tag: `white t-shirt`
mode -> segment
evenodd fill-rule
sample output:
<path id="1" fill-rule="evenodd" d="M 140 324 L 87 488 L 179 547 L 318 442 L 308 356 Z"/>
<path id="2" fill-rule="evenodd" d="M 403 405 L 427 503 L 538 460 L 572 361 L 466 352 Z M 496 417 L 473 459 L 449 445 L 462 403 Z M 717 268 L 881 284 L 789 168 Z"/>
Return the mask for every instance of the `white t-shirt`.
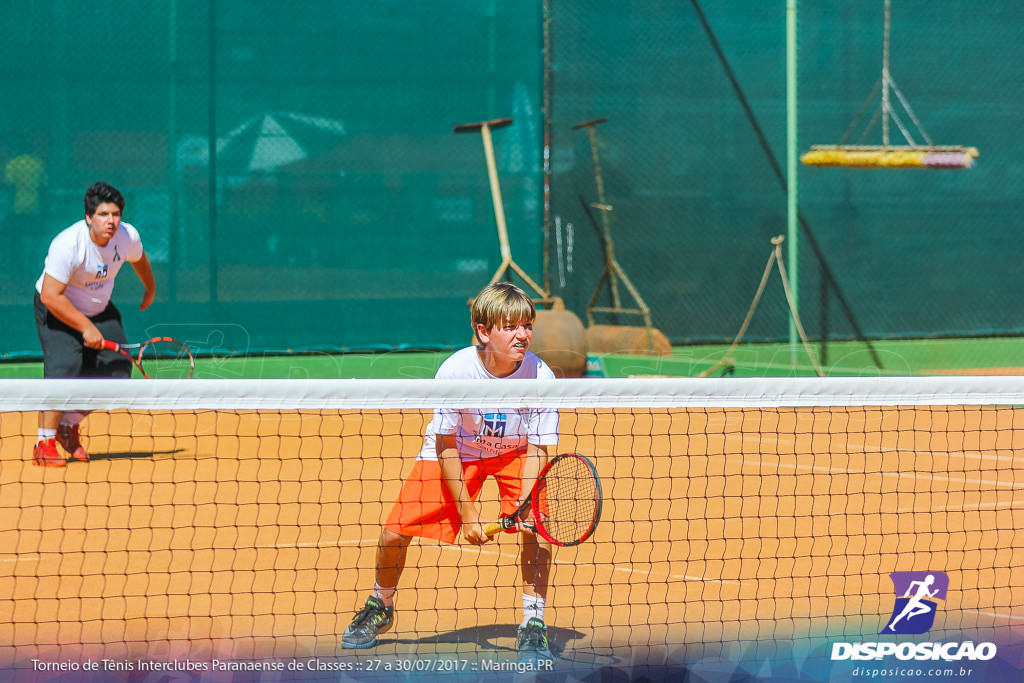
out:
<path id="1" fill-rule="evenodd" d="M 144 252 L 140 236 L 136 229 L 129 224 L 121 222 L 117 230 L 105 247 L 100 247 L 92 241 L 87 222 L 82 219 L 59 233 L 51 242 L 42 274 L 36 284 L 36 290 L 41 293 L 44 274 L 66 285 L 65 295 L 80 312 L 87 316 L 97 315 L 106 308 L 112 295 L 115 279 L 124 262 L 135 262 L 142 258 Z"/>
<path id="2" fill-rule="evenodd" d="M 455 434 L 457 447 L 463 462 L 499 456 L 526 448 L 527 444 L 540 445 L 556 445 L 558 441 L 558 412 L 554 409 L 526 409 L 512 410 L 481 407 L 476 409 L 437 409 L 427 428 L 423 446 L 418 456 L 419 460 L 437 460 L 436 439 L 437 434 Z M 444 361 L 434 376 L 438 379 L 498 379 L 484 368 L 474 345 L 457 351 Z M 531 352 L 527 352 L 517 371 L 502 379 L 555 379 L 554 374 L 542 360 Z"/>

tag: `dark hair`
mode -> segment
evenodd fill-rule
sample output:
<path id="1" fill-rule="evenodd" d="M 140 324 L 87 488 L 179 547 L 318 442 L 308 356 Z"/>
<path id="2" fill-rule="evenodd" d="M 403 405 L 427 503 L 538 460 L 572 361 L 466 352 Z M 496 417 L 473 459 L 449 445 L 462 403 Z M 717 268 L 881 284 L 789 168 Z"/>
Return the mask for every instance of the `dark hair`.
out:
<path id="1" fill-rule="evenodd" d="M 115 203 L 123 213 L 125 202 L 123 195 L 114 187 L 104 182 L 96 182 L 87 190 L 84 199 L 85 214 L 92 217 L 98 206 L 103 203 Z"/>

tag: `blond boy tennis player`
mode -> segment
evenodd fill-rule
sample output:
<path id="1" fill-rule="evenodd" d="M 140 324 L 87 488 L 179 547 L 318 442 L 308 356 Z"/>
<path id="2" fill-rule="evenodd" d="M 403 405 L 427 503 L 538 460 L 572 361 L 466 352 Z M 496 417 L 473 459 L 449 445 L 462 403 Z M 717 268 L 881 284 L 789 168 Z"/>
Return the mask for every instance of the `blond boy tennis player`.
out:
<path id="1" fill-rule="evenodd" d="M 394 627 L 394 599 L 412 537 L 420 536 L 454 544 L 459 536 L 475 546 L 489 541 L 476 500 L 485 479 L 493 476 L 499 488 L 502 515 L 512 514 L 530 490 L 547 459 L 548 447 L 557 444 L 558 418 L 557 410 L 517 410 L 480 408 L 469 410 L 437 409 L 427 428 L 421 451 L 381 532 L 376 559 L 375 585 L 372 594 L 341 637 L 345 648 L 370 648 L 377 643 L 378 635 Z M 542 360 L 528 350 L 533 336 L 534 304 L 523 290 L 505 281 L 487 285 L 473 301 L 470 321 L 480 343 L 452 354 L 436 372 L 437 379 L 554 379 L 554 374 Z M 551 660 L 544 619 L 552 547 L 536 535 L 524 530 L 520 557 L 523 585 L 523 617 L 517 633 L 520 661 Z"/>

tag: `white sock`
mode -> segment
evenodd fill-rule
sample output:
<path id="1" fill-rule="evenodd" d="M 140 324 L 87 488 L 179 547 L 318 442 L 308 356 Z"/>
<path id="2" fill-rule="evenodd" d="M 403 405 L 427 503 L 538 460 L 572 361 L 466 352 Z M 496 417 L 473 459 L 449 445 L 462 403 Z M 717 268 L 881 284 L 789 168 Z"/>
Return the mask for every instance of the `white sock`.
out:
<path id="1" fill-rule="evenodd" d="M 84 418 L 85 414 L 75 411 L 64 412 L 61 420 L 61 424 L 72 426 L 78 425 Z"/>
<path id="2" fill-rule="evenodd" d="M 374 597 L 378 598 L 387 607 L 393 607 L 394 603 L 394 596 L 398 587 L 382 587 L 375 583 L 373 593 Z"/>
<path id="3" fill-rule="evenodd" d="M 56 429 L 50 429 L 38 428 L 38 441 L 45 441 L 50 439 L 54 439 L 56 435 Z"/>
<path id="4" fill-rule="evenodd" d="M 523 618 L 521 624 L 524 627 L 531 618 L 537 618 L 543 621 L 545 609 L 545 598 L 532 596 L 524 593 L 522 597 L 523 611 Z"/>

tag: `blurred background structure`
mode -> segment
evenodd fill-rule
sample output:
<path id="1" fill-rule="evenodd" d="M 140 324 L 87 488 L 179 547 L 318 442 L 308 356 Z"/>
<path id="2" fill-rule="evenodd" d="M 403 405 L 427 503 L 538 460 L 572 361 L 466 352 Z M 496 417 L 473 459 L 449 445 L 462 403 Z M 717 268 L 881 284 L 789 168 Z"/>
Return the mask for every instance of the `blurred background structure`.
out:
<path id="1" fill-rule="evenodd" d="M 606 117 L 596 132 L 616 257 L 648 304 L 654 325 L 675 344 L 727 342 L 736 334 L 755 292 L 773 236 L 786 232 L 786 2 L 630 2 L 564 0 L 341 3 L 315 0 L 283 6 L 269 0 L 119 0 L 93 5 L 55 1 L 9 7 L 0 42 L 6 97 L 0 105 L 1 229 L 0 312 L 8 327 L 0 351 L 7 359 L 39 355 L 30 302 L 48 242 L 82 214 L 83 191 L 96 179 L 118 185 L 129 201 L 124 219 L 139 228 L 158 275 L 157 305 L 139 316 L 137 281 L 124 277 L 114 295 L 134 336 L 164 328 L 196 346 L 237 352 L 447 348 L 468 342 L 466 299 L 482 287 L 501 260 L 479 140 L 452 134 L 452 124 L 512 116 L 515 124 L 493 134 L 509 233 L 516 260 L 582 319 L 604 266 L 600 230 L 585 208 L 598 200 L 588 136 L 575 125 Z M 1024 142 L 1018 133 L 1022 98 L 1016 66 L 1024 59 L 1024 5 L 1014 1 L 893 0 L 891 68 L 931 139 L 980 149 L 974 168 L 955 171 L 800 168 L 800 313 L 809 336 L 816 341 L 1021 334 L 1023 233 L 1016 224 L 1024 213 Z M 877 80 L 882 63 L 883 1 L 833 4 L 803 0 L 798 3 L 798 148 L 838 143 Z M 786 340 L 789 313 L 781 286 L 768 287 L 745 341 Z"/>

